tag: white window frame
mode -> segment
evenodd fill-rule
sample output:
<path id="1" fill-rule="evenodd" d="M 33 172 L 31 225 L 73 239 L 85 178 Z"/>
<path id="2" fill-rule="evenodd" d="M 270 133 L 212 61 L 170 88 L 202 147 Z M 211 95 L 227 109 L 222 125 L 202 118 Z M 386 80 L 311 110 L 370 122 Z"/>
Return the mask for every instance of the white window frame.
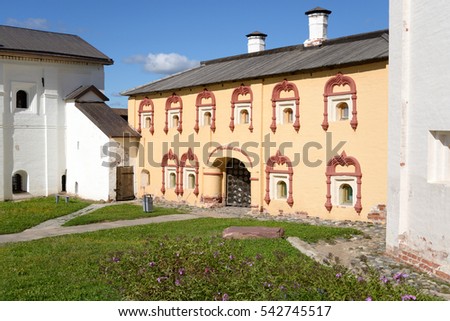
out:
<path id="1" fill-rule="evenodd" d="M 142 128 L 147 129 L 145 128 L 150 128 L 150 127 L 146 127 L 146 121 L 145 121 L 147 117 L 151 117 L 152 121 L 153 119 L 153 112 L 145 112 L 141 113 L 141 123 Z M 150 125 L 151 127 L 151 122 L 150 121 Z"/>
<path id="2" fill-rule="evenodd" d="M 287 101 L 277 101 L 276 104 L 276 112 L 277 124 L 283 125 L 286 124 L 292 125 L 295 121 L 296 117 L 296 104 L 295 100 L 291 100 Z M 286 109 L 287 108 L 291 108 L 293 113 L 292 116 L 292 120 L 294 120 L 290 123 L 285 123 L 284 120 L 284 109 Z"/>
<path id="3" fill-rule="evenodd" d="M 290 192 L 289 187 L 290 189 L 289 182 L 289 174 L 277 173 L 270 173 L 269 181 L 270 185 L 270 198 L 271 200 L 275 200 L 286 201 L 289 196 Z M 280 181 L 284 182 L 286 185 L 286 197 L 284 198 L 279 198 L 278 196 L 277 189 L 277 185 Z"/>
<path id="4" fill-rule="evenodd" d="M 189 168 L 185 167 L 184 170 L 184 174 L 183 172 L 184 177 L 183 179 L 184 185 L 183 183 L 184 189 L 194 190 L 195 189 L 196 175 L 195 168 Z M 194 185 L 191 189 L 189 186 L 189 175 L 190 175 L 193 174 L 194 176 Z"/>
<path id="5" fill-rule="evenodd" d="M 179 109 L 175 109 L 177 110 L 169 110 L 168 113 L 168 128 L 179 128 L 173 126 L 173 118 L 175 115 L 178 116 L 179 120 L 179 124 L 181 120 L 181 114 Z"/>
<path id="6" fill-rule="evenodd" d="M 205 106 L 203 107 L 198 107 L 199 119 L 199 125 L 200 127 L 205 126 L 211 126 L 212 122 L 213 114 L 213 110 L 212 106 Z M 211 115 L 211 124 L 205 124 L 204 119 L 205 113 L 207 113 L 208 111 Z"/>
<path id="7" fill-rule="evenodd" d="M 429 139 L 428 158 L 428 182 L 431 183 L 450 184 L 450 131 L 430 131 Z"/>
<path id="8" fill-rule="evenodd" d="M 352 100 L 352 96 L 351 94 L 348 94 L 344 95 L 328 96 L 328 116 L 330 121 L 338 122 L 339 121 L 350 121 L 352 116 L 353 107 Z M 347 104 L 348 108 L 348 118 L 346 119 L 340 119 L 339 116 L 338 109 L 338 105 L 344 102 Z"/>
<path id="9" fill-rule="evenodd" d="M 252 113 L 251 104 L 249 103 L 237 103 L 239 104 L 235 104 L 234 113 L 234 123 L 237 125 L 246 125 L 250 124 L 250 119 L 252 119 L 252 116 L 251 111 Z M 240 114 L 242 110 L 246 110 L 249 116 L 249 122 L 247 123 L 241 123 L 241 119 Z"/>
<path id="10" fill-rule="evenodd" d="M 357 178 L 353 176 L 331 176 L 331 201 L 333 206 L 342 207 L 354 207 L 356 203 L 357 189 Z M 349 185 L 352 189 L 352 193 L 353 197 L 352 200 L 352 204 L 340 204 L 340 187 L 344 184 Z"/>
<path id="11" fill-rule="evenodd" d="M 177 183 L 178 178 L 177 167 L 173 166 L 166 166 L 165 169 L 165 185 L 166 189 L 176 189 Z M 170 174 L 173 173 L 175 174 L 175 186 L 171 187 L 170 184 Z"/>

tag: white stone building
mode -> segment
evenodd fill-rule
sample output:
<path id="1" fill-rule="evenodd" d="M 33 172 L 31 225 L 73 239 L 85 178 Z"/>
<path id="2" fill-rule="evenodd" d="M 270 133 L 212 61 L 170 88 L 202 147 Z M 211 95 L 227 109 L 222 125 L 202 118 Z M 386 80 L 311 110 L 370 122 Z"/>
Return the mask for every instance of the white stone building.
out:
<path id="1" fill-rule="evenodd" d="M 448 93 L 450 62 L 450 21 L 447 16 L 450 11 L 450 2 L 445 0 L 429 1 L 396 0 L 390 2 L 390 38 L 389 151 L 388 172 L 389 176 L 387 230 L 387 251 L 393 255 L 428 272 L 450 280 L 450 97 Z"/>
<path id="2" fill-rule="evenodd" d="M 15 194 L 25 192 L 35 196 L 48 195 L 66 191 L 87 198 L 108 200 L 115 197 L 115 190 L 108 184 L 103 184 L 106 179 L 111 180 L 111 168 L 105 169 L 101 164 L 101 145 L 111 140 L 111 132 L 101 131 L 102 123 L 94 123 L 87 113 L 79 112 L 83 108 L 76 105 L 88 102 L 102 102 L 108 99 L 100 92 L 104 90 L 104 66 L 114 63 L 111 59 L 77 36 L 5 26 L 0 26 L 0 200 L 13 199 Z M 105 104 L 102 110 L 108 118 L 128 135 L 137 135 L 120 116 L 114 114 Z M 104 137 L 97 139 L 96 131 L 102 132 Z M 76 154 L 81 150 L 84 154 Z"/>

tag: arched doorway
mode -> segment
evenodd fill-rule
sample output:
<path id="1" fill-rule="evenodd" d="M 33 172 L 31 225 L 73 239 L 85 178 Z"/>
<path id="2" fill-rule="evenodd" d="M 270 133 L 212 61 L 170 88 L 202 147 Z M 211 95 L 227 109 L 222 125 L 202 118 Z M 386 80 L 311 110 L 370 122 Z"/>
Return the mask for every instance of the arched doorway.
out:
<path id="1" fill-rule="evenodd" d="M 26 172 L 21 170 L 22 171 L 17 171 L 12 177 L 12 190 L 14 194 L 19 193 L 27 192 L 28 184 L 28 176 Z"/>
<path id="2" fill-rule="evenodd" d="M 239 160 L 234 158 L 232 158 L 227 161 L 226 166 L 226 206 L 250 207 L 251 201 L 251 194 L 250 173 L 245 166 L 245 164 Z"/>

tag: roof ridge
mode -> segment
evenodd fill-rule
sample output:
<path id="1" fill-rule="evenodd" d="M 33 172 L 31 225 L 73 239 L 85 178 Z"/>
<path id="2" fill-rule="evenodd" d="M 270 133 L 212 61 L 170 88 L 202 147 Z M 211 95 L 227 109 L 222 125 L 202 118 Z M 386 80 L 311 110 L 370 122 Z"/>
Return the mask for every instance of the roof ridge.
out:
<path id="1" fill-rule="evenodd" d="M 78 37 L 78 38 L 82 39 L 81 37 L 75 34 L 69 33 L 58 32 L 54 31 L 50 31 L 39 29 L 35 29 L 23 27 L 14 26 L 6 25 L 0 25 L 0 29 L 2 27 L 19 29 L 24 30 L 26 30 L 34 32 L 38 32 L 56 34 L 70 36 Z"/>
<path id="2" fill-rule="evenodd" d="M 369 32 L 356 34 L 348 36 L 344 36 L 336 38 L 324 40 L 322 44 L 318 46 L 312 46 L 306 47 L 302 44 L 293 45 L 275 48 L 257 52 L 251 53 L 240 54 L 232 56 L 225 57 L 203 61 L 201 61 L 201 65 L 209 65 L 222 62 L 237 60 L 241 59 L 273 54 L 281 52 L 285 52 L 294 50 L 299 49 L 309 50 L 332 44 L 340 43 L 358 40 L 367 39 L 383 36 L 384 34 L 389 33 L 389 29 L 383 29 L 381 30 L 373 31 Z"/>

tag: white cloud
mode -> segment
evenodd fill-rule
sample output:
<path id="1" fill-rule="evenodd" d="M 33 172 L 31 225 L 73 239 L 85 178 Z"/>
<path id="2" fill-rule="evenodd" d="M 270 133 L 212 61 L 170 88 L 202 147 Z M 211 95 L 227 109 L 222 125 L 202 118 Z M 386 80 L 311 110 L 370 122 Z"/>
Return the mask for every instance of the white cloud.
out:
<path id="1" fill-rule="evenodd" d="M 33 29 L 48 30 L 49 28 L 48 20 L 47 19 L 39 18 L 29 18 L 21 21 L 14 18 L 8 18 L 6 21 L 6 25 Z"/>
<path id="2" fill-rule="evenodd" d="M 142 55 L 137 55 L 129 57 L 124 60 L 125 63 L 129 63 L 142 64 L 145 71 L 152 73 L 168 75 L 176 73 L 188 69 L 195 67 L 199 65 L 198 61 L 188 59 L 187 57 L 176 53 L 161 53 L 155 54 L 151 53 L 146 56 Z"/>

